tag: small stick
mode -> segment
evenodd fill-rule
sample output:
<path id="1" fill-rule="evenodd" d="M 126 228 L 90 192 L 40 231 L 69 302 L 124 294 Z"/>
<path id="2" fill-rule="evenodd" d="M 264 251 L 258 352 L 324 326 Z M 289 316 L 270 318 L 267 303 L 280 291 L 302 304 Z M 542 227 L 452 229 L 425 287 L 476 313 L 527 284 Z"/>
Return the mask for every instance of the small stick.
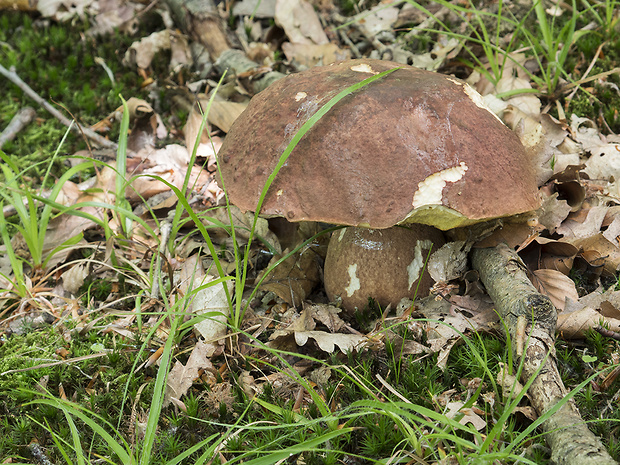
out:
<path id="1" fill-rule="evenodd" d="M 17 134 L 29 124 L 30 124 L 36 115 L 35 110 L 31 107 L 24 107 L 16 113 L 6 128 L 0 134 L 0 150 L 4 145 L 5 143 L 14 139 Z"/>
<path id="2" fill-rule="evenodd" d="M 0 64 L 0 73 L 20 88 L 27 95 L 56 118 L 64 125 L 68 127 L 72 126 L 72 121 L 66 117 L 55 108 L 37 94 L 15 73 L 14 69 L 8 70 Z M 103 147 L 112 148 L 117 149 L 117 144 L 107 139 L 106 139 L 90 129 L 83 126 L 76 122 L 73 127 L 76 132 L 81 133 L 98 144 Z"/>

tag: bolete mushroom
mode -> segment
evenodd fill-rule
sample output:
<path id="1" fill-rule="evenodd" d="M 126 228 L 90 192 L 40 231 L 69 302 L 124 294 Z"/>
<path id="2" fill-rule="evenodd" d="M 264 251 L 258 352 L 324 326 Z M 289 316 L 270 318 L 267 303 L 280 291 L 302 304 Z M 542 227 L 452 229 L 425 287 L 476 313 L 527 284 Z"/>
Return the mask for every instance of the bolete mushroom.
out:
<path id="1" fill-rule="evenodd" d="M 444 244 L 443 234 L 437 229 L 426 225 L 412 224 L 406 226 L 378 229 L 348 227 L 334 232 L 329 244 L 324 270 L 324 286 L 331 301 L 339 300 L 344 308 L 350 311 L 357 308 L 363 309 L 368 302 L 368 297 L 372 297 L 382 308 L 390 304 L 395 305 L 404 297 L 414 298 L 426 296 L 434 283 L 425 266 L 430 252 L 436 250 Z"/>
<path id="2" fill-rule="evenodd" d="M 255 96 L 229 132 L 219 153 L 220 171 L 231 201 L 243 210 L 256 210 L 262 189 L 285 149 L 301 126 L 325 104 L 342 90 L 382 71 L 400 68 L 341 99 L 301 139 L 276 177 L 264 200 L 260 213 L 265 216 L 281 216 L 291 221 L 315 221 L 383 231 L 379 234 L 354 232 L 352 237 L 402 235 L 397 226 L 418 223 L 445 230 L 535 210 L 539 205 L 535 176 L 529 158 L 518 138 L 485 105 L 480 95 L 460 79 L 386 61 L 359 59 L 314 68 L 286 77 Z M 329 267 L 334 260 L 328 258 L 325 267 L 328 295 L 346 297 L 346 291 L 359 276 L 350 272 L 348 266 L 333 277 L 340 283 L 332 287 Z M 376 272 L 367 282 L 386 282 L 386 270 L 398 266 L 394 258 L 380 257 L 394 263 L 364 264 L 366 274 Z M 416 240 L 393 252 L 392 257 L 416 257 Z M 359 306 L 360 299 L 348 302 L 342 304 L 349 309 Z M 425 236 L 419 241 L 441 242 L 437 232 L 431 240 Z M 388 302 L 398 302 L 403 295 L 395 295 Z M 339 249 L 337 254 L 357 255 Z M 402 274 L 411 263 L 407 258 Z M 355 273 L 361 273 L 361 263 Z M 334 241 L 341 237 L 337 231 Z"/>

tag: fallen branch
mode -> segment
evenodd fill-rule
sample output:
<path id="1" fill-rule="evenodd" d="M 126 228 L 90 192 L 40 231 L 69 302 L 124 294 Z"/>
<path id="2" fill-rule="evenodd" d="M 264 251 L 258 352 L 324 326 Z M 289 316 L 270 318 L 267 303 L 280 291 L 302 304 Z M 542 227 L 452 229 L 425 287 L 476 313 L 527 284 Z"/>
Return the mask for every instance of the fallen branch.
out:
<path id="1" fill-rule="evenodd" d="M 25 107 L 18 111 L 9 124 L 0 134 L 0 150 L 6 142 L 10 141 L 29 124 L 30 124 L 36 115 L 36 113 L 34 109 L 30 107 Z"/>
<path id="2" fill-rule="evenodd" d="M 0 64 L 0 73 L 16 85 L 29 97 L 46 110 L 63 124 L 68 127 L 72 127 L 74 131 L 87 137 L 102 147 L 117 148 L 117 144 L 101 136 L 90 129 L 83 126 L 76 122 L 74 122 L 65 116 L 40 96 L 21 79 L 12 69 L 8 70 Z"/>
<path id="3" fill-rule="evenodd" d="M 529 389 L 530 400 L 539 415 L 543 415 L 566 397 L 568 392 L 564 386 L 556 365 L 554 347 L 557 312 L 549 298 L 537 292 L 527 277 L 525 267 L 517 254 L 506 245 L 500 245 L 494 248 L 472 250 L 472 262 L 505 324 L 510 336 L 512 347 L 518 363 L 523 359 L 522 382 L 535 378 Z M 588 428 L 571 398 L 542 424 L 546 439 L 552 451 L 551 462 L 562 465 L 599 465 L 616 464 L 597 437 Z"/>

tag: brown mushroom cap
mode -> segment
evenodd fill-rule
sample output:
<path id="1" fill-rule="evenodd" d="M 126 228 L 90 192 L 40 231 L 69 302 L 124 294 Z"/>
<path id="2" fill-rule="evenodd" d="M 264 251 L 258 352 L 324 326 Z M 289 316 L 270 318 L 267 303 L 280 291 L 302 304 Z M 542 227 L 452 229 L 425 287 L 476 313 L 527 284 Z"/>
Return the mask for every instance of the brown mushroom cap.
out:
<path id="1" fill-rule="evenodd" d="M 286 147 L 302 124 L 340 91 L 377 73 L 397 67 L 401 68 L 347 96 L 326 113 L 300 141 L 275 179 L 260 211 L 264 216 L 282 216 L 291 221 L 318 221 L 346 225 L 385 228 L 406 222 L 425 223 L 445 230 L 494 218 L 509 216 L 533 210 L 539 207 L 536 181 L 530 160 L 519 140 L 482 102 L 480 96 L 463 81 L 447 76 L 385 61 L 361 59 L 311 69 L 282 79 L 254 97 L 248 107 L 232 126 L 219 153 L 220 170 L 231 201 L 243 210 L 255 210 L 264 185 Z"/>

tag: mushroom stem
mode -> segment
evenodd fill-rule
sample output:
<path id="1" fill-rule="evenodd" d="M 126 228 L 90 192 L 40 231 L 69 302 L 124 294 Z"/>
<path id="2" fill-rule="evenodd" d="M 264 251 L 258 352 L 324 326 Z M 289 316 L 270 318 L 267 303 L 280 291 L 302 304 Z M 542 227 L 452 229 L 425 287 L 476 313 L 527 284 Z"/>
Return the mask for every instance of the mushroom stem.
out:
<path id="1" fill-rule="evenodd" d="M 328 249 L 324 269 L 325 289 L 331 301 L 340 299 L 344 309 L 351 312 L 357 309 L 362 310 L 367 304 L 370 296 L 383 308 L 390 304 L 396 306 L 403 297 L 413 298 L 427 296 L 433 281 L 425 268 L 429 252 L 439 249 L 444 243 L 443 233 L 435 228 L 425 225 L 413 224 L 406 226 L 396 226 L 385 229 L 373 229 L 352 227 L 344 228 L 333 233 Z"/>
<path id="2" fill-rule="evenodd" d="M 518 364 L 522 360 L 523 367 L 521 378 L 524 383 L 534 377 L 529 389 L 530 400 L 540 416 L 553 408 L 568 395 L 568 391 L 563 384 L 555 362 L 555 334 L 557 311 L 548 297 L 538 293 L 527 277 L 525 266 L 516 253 L 507 246 L 502 244 L 494 248 L 472 250 L 472 262 L 496 307 L 510 336 L 512 348 Z M 571 465 L 596 465 L 616 464 L 597 437 L 590 431 L 580 415 L 573 398 L 567 401 L 541 425 L 546 434 L 546 439 L 552 450 L 552 463 Z M 525 332 L 521 323 L 525 321 Z"/>

